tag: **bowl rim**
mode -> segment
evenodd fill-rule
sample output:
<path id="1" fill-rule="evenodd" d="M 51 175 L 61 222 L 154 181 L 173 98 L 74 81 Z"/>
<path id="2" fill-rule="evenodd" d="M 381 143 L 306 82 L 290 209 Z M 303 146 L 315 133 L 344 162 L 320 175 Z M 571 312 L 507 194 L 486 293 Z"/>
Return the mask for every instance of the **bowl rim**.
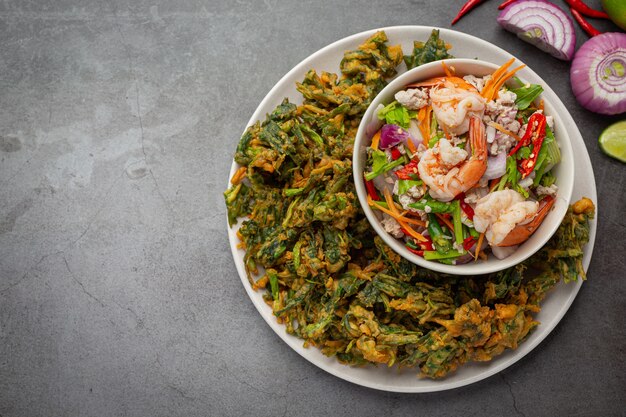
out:
<path id="1" fill-rule="evenodd" d="M 538 234 L 542 237 L 529 249 L 517 256 L 514 254 L 501 260 L 493 258 L 485 262 L 449 265 L 427 260 L 410 252 L 403 244 L 384 230 L 377 216 L 367 202 L 367 193 L 364 182 L 361 180 L 365 166 L 362 156 L 371 139 L 367 135 L 367 127 L 372 120 L 377 107 L 381 104 L 389 104 L 382 99 L 391 91 L 397 92 L 410 83 L 424 79 L 419 74 L 428 72 L 438 67 L 443 75 L 443 63 L 464 75 L 463 67 L 467 65 L 480 66 L 495 70 L 500 66 L 485 60 L 461 58 L 451 58 L 425 64 L 402 73 L 381 90 L 368 107 L 359 125 L 355 139 L 353 151 L 353 179 L 360 204 L 369 222 L 379 236 L 397 253 L 411 262 L 427 269 L 443 273 L 458 275 L 476 275 L 497 272 L 519 264 L 534 254 L 545 245 L 558 229 L 568 209 L 573 191 L 574 179 L 574 169 L 573 160 L 563 158 L 559 163 L 559 169 L 566 170 L 557 179 L 559 187 L 556 198 L 556 203 L 532 237 Z M 563 155 L 573 155 L 573 149 L 566 129 L 561 129 L 554 135 Z M 544 86 L 548 86 L 546 82 L 529 68 L 526 67 L 516 74 L 523 80 L 527 76 L 534 78 Z M 565 126 L 556 108 L 546 101 L 546 109 L 552 109 L 547 114 L 553 117 L 555 124 Z M 519 59 L 515 58 L 516 63 L 523 64 Z M 554 219 L 546 222 L 547 218 Z"/>

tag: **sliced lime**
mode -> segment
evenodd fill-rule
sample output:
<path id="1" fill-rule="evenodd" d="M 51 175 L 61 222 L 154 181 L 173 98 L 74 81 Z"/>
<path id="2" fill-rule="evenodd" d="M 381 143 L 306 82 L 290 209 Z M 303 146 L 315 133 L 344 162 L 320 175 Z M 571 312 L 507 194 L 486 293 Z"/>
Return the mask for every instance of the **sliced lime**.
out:
<path id="1" fill-rule="evenodd" d="M 600 147 L 606 154 L 623 162 L 626 162 L 626 120 L 611 125 L 602 132 L 599 138 L 599 143 Z"/>

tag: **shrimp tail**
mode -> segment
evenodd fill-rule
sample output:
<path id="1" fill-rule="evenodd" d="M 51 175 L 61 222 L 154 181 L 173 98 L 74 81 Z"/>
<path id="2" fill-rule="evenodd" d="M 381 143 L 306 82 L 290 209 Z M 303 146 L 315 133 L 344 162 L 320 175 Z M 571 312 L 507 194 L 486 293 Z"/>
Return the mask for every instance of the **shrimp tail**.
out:
<path id="1" fill-rule="evenodd" d="M 486 132 L 485 127 L 483 123 L 479 117 L 473 116 L 470 119 L 469 138 L 473 156 L 480 161 L 485 161 L 487 157 L 487 151 Z M 483 164 L 486 171 L 486 162 Z"/>
<path id="2" fill-rule="evenodd" d="M 459 194 L 468 190 L 477 184 L 487 169 L 487 147 L 485 126 L 480 118 L 475 116 L 471 116 L 470 121 L 469 138 L 469 142 L 472 154 L 468 162 L 461 167 L 458 177 L 463 178 L 462 185 L 455 190 L 455 194 Z"/>
<path id="3" fill-rule="evenodd" d="M 549 212 L 556 201 L 554 197 L 548 196 L 541 201 L 539 209 L 533 219 L 528 223 L 522 225 L 518 225 L 498 244 L 495 246 L 504 247 L 518 245 L 526 241 L 536 230 L 541 224 L 546 216 Z"/>

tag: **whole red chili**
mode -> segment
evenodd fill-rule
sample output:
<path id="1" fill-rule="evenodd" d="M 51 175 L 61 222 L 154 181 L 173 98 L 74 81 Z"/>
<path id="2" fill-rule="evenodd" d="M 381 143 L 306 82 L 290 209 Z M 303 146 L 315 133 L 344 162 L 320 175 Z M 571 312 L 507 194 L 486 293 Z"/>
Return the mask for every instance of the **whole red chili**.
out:
<path id="1" fill-rule="evenodd" d="M 585 32 L 592 37 L 596 36 L 601 34 L 602 32 L 598 30 L 594 27 L 583 17 L 580 12 L 573 8 L 569 8 L 574 18 Z"/>
<path id="2" fill-rule="evenodd" d="M 589 17 L 596 18 L 602 18 L 609 19 L 608 14 L 602 11 L 596 10 L 588 6 L 581 0 L 565 0 L 567 4 L 571 7 L 571 9 L 575 10 L 580 13 Z"/>
<path id="3" fill-rule="evenodd" d="M 499 5 L 498 8 L 500 10 L 504 9 L 505 8 L 511 4 L 517 1 L 518 0 L 506 0 L 506 1 Z"/>
<path id="4" fill-rule="evenodd" d="M 454 25 L 457 21 L 471 10 L 484 1 L 482 0 L 469 0 L 463 5 L 458 14 L 453 20 L 451 24 L 452 25 Z"/>

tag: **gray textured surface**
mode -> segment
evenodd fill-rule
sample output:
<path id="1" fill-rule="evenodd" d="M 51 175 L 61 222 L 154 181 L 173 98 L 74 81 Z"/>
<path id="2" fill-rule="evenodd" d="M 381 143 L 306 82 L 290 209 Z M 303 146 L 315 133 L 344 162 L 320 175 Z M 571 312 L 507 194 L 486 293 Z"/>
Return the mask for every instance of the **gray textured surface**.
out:
<path id="1" fill-rule="evenodd" d="M 595 142 L 602 129 L 615 119 L 584 112 L 574 101 L 568 83 L 568 66 L 526 45 L 495 25 L 496 3 L 483 4 L 455 27 L 510 50 L 533 67 L 558 93 L 578 122 L 594 166 L 601 208 L 597 243 L 587 282 L 563 321 L 536 350 L 505 372 L 474 385 L 440 394 L 400 395 L 374 391 L 344 382 L 314 367 L 291 350 L 266 325 L 245 294 L 229 252 L 222 195 L 236 142 L 257 104 L 282 75 L 306 56 L 342 37 L 371 28 L 407 24 L 432 24 L 446 27 L 462 2 L 408 1 L 363 2 L 239 1 L 77 1 L 37 2 L 17 0 L 0 3 L 0 416 L 285 415 L 445 415 L 596 416 L 625 415 L 625 353 L 624 215 L 626 166 L 601 155 Z"/>

